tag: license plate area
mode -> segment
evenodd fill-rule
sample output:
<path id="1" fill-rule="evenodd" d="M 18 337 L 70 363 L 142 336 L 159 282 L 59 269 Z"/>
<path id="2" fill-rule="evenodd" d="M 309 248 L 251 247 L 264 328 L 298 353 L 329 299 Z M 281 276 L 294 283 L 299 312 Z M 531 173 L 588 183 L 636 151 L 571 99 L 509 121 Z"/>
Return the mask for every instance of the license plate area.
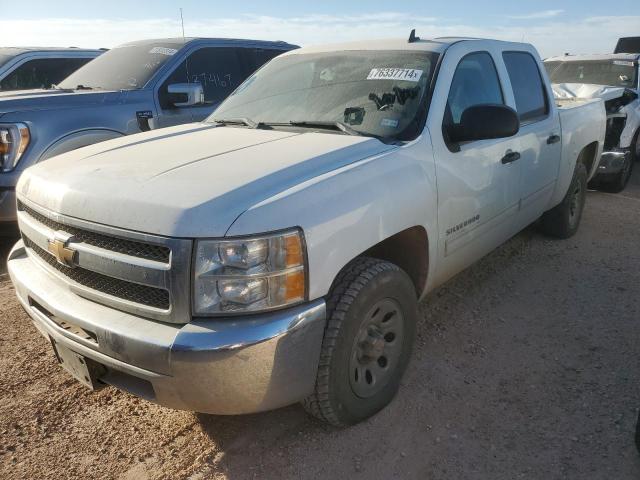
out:
<path id="1" fill-rule="evenodd" d="M 79 354 L 56 342 L 50 337 L 54 352 L 61 366 L 78 381 L 93 391 L 104 385 L 97 380 L 106 372 L 105 367 L 98 363 Z"/>

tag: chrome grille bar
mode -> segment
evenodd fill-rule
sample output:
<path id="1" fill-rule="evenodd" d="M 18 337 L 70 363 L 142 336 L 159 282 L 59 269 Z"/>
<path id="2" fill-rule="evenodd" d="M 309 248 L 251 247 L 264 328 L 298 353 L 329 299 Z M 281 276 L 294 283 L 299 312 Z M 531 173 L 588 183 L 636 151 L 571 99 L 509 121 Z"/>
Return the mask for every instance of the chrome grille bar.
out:
<path id="1" fill-rule="evenodd" d="M 186 323 L 190 318 L 189 286 L 190 282 L 191 240 L 173 239 L 138 233 L 92 223 L 50 212 L 21 198 L 18 204 L 18 221 L 23 238 L 31 256 L 66 283 L 70 289 L 79 295 L 112 307 L 142 316 L 172 323 Z M 65 246 L 74 252 L 72 264 L 61 264 L 50 250 L 50 242 L 61 234 L 68 240 Z"/>

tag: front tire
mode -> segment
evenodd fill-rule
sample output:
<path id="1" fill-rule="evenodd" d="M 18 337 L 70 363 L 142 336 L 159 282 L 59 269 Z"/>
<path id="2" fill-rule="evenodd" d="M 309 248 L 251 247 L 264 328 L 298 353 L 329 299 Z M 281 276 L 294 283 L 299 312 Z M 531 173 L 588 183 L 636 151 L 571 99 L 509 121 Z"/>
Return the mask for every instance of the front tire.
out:
<path id="1" fill-rule="evenodd" d="M 327 321 L 314 393 L 302 402 L 309 413 L 323 421 L 336 426 L 352 425 L 371 416 L 383 408 L 393 399 L 400 385 L 400 380 L 409 360 L 414 339 L 417 319 L 417 300 L 414 285 L 406 273 L 392 263 L 368 257 L 360 257 L 348 265 L 338 276 L 327 299 Z"/>
<path id="2" fill-rule="evenodd" d="M 588 175 L 585 165 L 579 161 L 576 165 L 571 183 L 567 192 L 561 203 L 552 209 L 544 213 L 541 218 L 539 225 L 542 232 L 550 236 L 563 239 L 569 238 L 577 232 L 583 211 L 586 198 L 587 184 L 587 179 Z"/>

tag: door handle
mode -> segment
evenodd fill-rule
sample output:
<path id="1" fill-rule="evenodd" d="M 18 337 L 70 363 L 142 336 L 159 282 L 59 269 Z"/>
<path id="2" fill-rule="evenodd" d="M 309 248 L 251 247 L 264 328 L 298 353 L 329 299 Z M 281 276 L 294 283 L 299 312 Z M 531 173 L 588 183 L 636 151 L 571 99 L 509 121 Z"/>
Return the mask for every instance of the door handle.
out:
<path id="1" fill-rule="evenodd" d="M 508 150 L 502 158 L 501 160 L 502 164 L 506 164 L 514 162 L 518 160 L 521 156 L 519 152 L 515 152 L 510 150 Z"/>
<path id="2" fill-rule="evenodd" d="M 556 134 L 552 134 L 547 138 L 547 142 L 546 143 L 550 145 L 550 144 L 554 144 L 559 142 L 561 138 L 560 137 L 560 136 Z"/>

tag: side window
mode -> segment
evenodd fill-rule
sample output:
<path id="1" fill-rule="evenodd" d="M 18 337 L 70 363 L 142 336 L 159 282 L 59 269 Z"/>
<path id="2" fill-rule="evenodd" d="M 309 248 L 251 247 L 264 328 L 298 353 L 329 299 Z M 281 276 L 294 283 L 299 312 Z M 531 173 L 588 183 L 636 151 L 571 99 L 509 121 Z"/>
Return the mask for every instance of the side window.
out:
<path id="1" fill-rule="evenodd" d="M 504 104 L 503 96 L 496 67 L 490 55 L 486 52 L 476 52 L 466 55 L 459 63 L 453 77 L 448 97 L 444 121 L 445 126 L 459 124 L 463 111 L 469 107 L 481 104 Z"/>
<path id="2" fill-rule="evenodd" d="M 6 77 L 0 81 L 0 90 L 34 89 L 45 88 L 50 88 L 52 84 L 56 84 L 60 82 L 91 59 L 87 58 L 42 58 L 28 61 L 21 65 Z"/>
<path id="3" fill-rule="evenodd" d="M 516 109 L 521 123 L 530 123 L 543 118 L 549 113 L 549 105 L 548 100 L 537 63 L 533 56 L 526 52 L 504 52 L 503 57 L 508 73 L 512 87 L 516 103 Z"/>
<path id="4" fill-rule="evenodd" d="M 240 63 L 237 48 L 215 47 L 202 48 L 190 54 L 188 58 L 179 65 L 163 84 L 160 90 L 160 103 L 162 108 L 170 107 L 167 96 L 167 86 L 174 83 L 200 83 L 203 87 L 206 104 L 217 104 L 226 98 L 248 75 Z"/>
<path id="5" fill-rule="evenodd" d="M 273 58 L 283 53 L 283 50 L 278 50 L 257 48 L 247 48 L 241 50 L 241 54 L 245 60 L 245 64 L 248 69 L 247 76 L 249 76 Z"/>

